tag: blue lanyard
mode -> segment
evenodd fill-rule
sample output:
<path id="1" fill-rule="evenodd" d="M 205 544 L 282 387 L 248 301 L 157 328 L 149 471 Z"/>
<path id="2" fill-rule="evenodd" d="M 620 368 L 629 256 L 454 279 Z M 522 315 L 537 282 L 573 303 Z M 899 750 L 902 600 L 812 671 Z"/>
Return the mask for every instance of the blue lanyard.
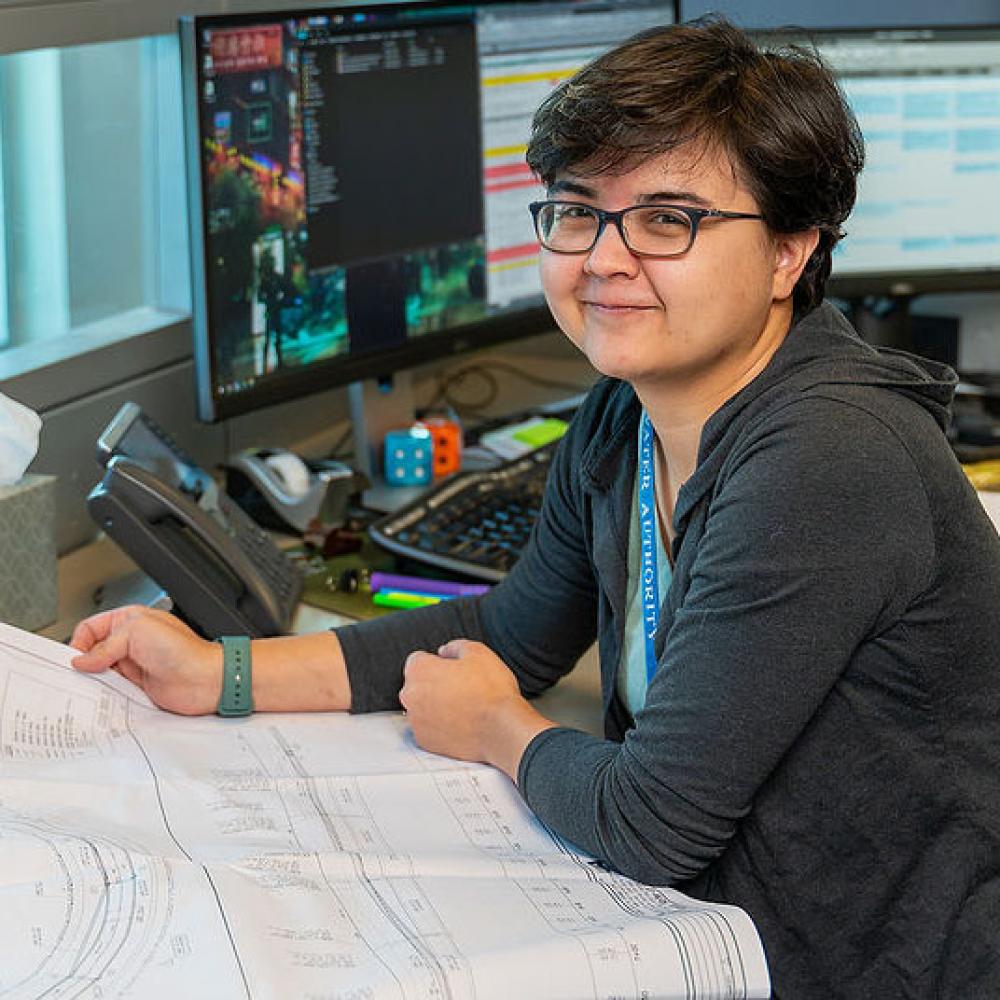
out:
<path id="1" fill-rule="evenodd" d="M 639 493 L 638 500 L 641 547 L 640 583 L 642 594 L 643 617 L 642 622 L 644 638 L 647 684 L 651 681 L 657 669 L 655 642 L 660 610 L 658 588 L 654 444 L 653 428 L 647 414 L 643 411 L 640 427 L 640 452 L 638 476 Z"/>

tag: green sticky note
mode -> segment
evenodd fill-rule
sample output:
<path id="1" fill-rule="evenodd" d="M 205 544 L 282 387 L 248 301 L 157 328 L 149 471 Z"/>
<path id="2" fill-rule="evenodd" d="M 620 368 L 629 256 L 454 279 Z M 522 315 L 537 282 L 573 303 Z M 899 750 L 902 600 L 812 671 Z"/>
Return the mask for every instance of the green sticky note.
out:
<path id="1" fill-rule="evenodd" d="M 563 436 L 568 426 L 566 422 L 557 418 L 546 418 L 512 433 L 512 438 L 533 448 L 540 447 Z"/>

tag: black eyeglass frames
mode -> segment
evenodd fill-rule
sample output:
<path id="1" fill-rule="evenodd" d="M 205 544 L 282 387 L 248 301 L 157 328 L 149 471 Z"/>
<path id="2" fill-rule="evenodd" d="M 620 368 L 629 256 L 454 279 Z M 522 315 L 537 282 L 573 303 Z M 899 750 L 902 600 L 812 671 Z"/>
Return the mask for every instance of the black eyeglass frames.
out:
<path id="1" fill-rule="evenodd" d="M 683 255 L 692 247 L 700 224 L 705 219 L 742 220 L 763 220 L 763 215 L 657 203 L 634 205 L 618 211 L 608 211 L 578 202 L 555 200 L 543 200 L 529 204 L 538 240 L 542 246 L 556 253 L 575 254 L 590 253 L 609 223 L 615 225 L 626 247 L 636 256 L 671 257 Z"/>

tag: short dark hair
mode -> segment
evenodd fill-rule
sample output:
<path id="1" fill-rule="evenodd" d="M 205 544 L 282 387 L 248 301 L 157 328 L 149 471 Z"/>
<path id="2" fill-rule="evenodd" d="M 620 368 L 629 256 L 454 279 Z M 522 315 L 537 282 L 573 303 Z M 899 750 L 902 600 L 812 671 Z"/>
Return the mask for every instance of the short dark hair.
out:
<path id="1" fill-rule="evenodd" d="M 844 234 L 841 228 L 854 204 L 858 175 L 864 163 L 864 145 L 859 126 L 830 70 L 814 50 L 796 44 L 761 50 L 745 33 L 722 18 L 710 17 L 687 23 L 647 30 L 591 62 L 550 94 L 535 114 L 527 155 L 528 166 L 549 186 L 567 169 L 585 176 L 630 169 L 642 161 L 694 141 L 723 149 L 756 201 L 767 226 L 777 234 L 819 229 L 819 242 L 794 289 L 794 311 L 799 317 L 823 301 L 834 246 Z"/>

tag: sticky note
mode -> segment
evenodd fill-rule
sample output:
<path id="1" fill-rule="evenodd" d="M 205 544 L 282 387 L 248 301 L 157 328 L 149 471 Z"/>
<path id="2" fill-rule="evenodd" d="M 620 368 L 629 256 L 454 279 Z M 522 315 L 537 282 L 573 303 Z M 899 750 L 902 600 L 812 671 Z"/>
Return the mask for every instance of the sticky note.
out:
<path id="1" fill-rule="evenodd" d="M 540 447 L 563 436 L 568 426 L 566 422 L 557 418 L 545 418 L 515 431 L 512 436 L 517 440 L 534 448 Z"/>

